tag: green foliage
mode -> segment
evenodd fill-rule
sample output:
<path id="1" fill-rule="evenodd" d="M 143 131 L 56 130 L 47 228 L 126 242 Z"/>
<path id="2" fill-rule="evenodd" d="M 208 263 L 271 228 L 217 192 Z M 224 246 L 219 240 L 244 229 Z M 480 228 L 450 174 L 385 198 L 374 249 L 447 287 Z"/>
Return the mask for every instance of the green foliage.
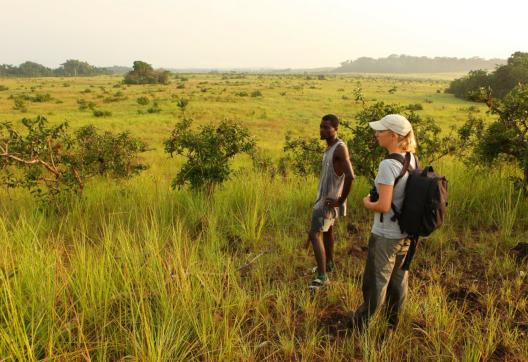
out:
<path id="1" fill-rule="evenodd" d="M 189 100 L 184 98 L 179 98 L 177 101 L 177 107 L 181 110 L 182 114 L 184 114 L 187 107 L 189 103 Z"/>
<path id="2" fill-rule="evenodd" d="M 146 62 L 140 61 L 134 61 L 133 66 L 133 70 L 127 73 L 124 78 L 124 84 L 168 84 L 170 72 L 161 70 L 154 70 L 152 66 Z"/>
<path id="3" fill-rule="evenodd" d="M 515 87 L 519 83 L 524 84 L 528 84 L 528 53 L 516 52 L 507 60 L 507 64 L 497 67 L 496 70 L 490 73 L 484 70 L 480 70 L 470 71 L 467 76 L 452 81 L 446 92 L 451 93 L 460 98 L 476 101 L 481 101 L 481 89 L 490 89 L 493 97 L 502 98 Z"/>
<path id="4" fill-rule="evenodd" d="M 112 112 L 104 110 L 100 110 L 94 109 L 93 112 L 93 116 L 96 117 L 108 117 L 112 115 Z"/>
<path id="5" fill-rule="evenodd" d="M 122 101 L 127 99 L 127 98 L 122 91 L 117 91 L 117 92 L 112 95 L 112 96 L 104 98 L 102 102 L 109 103 Z"/>
<path id="6" fill-rule="evenodd" d="M 99 68 L 89 64 L 87 62 L 74 59 L 70 59 L 62 63 L 60 67 L 53 72 L 57 75 L 72 76 L 85 76 L 106 74 L 110 74 L 111 72 L 104 68 Z"/>
<path id="7" fill-rule="evenodd" d="M 23 113 L 27 112 L 27 108 L 25 103 L 22 98 L 18 97 L 16 97 L 12 99 L 14 103 L 13 110 L 18 110 L 22 112 Z"/>
<path id="8" fill-rule="evenodd" d="M 423 105 L 419 103 L 415 103 L 417 104 L 410 104 L 405 108 L 410 111 L 418 111 L 423 110 Z"/>
<path id="9" fill-rule="evenodd" d="M 473 71 L 470 71 L 467 76 L 457 79 L 451 82 L 449 87 L 445 92 L 453 94 L 457 97 L 466 99 L 474 101 L 479 101 L 480 99 L 479 95 L 481 87 L 486 87 L 486 88 L 490 86 L 490 78 L 487 71 L 483 70 L 477 70 Z"/>
<path id="10" fill-rule="evenodd" d="M 78 99 L 77 102 L 79 106 L 79 110 L 82 111 L 88 110 L 89 109 L 93 111 L 94 110 L 96 105 L 95 103 L 91 101 L 87 101 L 84 99 Z"/>
<path id="11" fill-rule="evenodd" d="M 111 74 L 111 71 L 105 68 L 99 68 L 82 61 L 70 59 L 63 63 L 59 68 L 53 69 L 44 66 L 34 62 L 27 61 L 17 66 L 5 65 L 0 65 L 0 75 L 8 76 L 31 77 L 54 76 L 87 76 L 94 75 Z M 65 83 L 65 87 L 70 86 Z"/>
<path id="12" fill-rule="evenodd" d="M 317 175 L 320 173 L 321 165 L 321 157 L 325 149 L 319 138 L 306 138 L 300 137 L 294 138 L 289 132 L 285 139 L 284 151 L 285 155 L 280 161 L 279 168 L 284 175 L 289 168 L 295 174 L 300 176 Z"/>
<path id="13" fill-rule="evenodd" d="M 431 163 L 447 155 L 456 149 L 457 141 L 452 131 L 446 135 L 441 135 L 441 130 L 432 117 L 423 118 L 413 111 L 406 111 L 404 106 L 396 104 L 386 104 L 383 102 L 378 102 L 366 107 L 355 116 L 357 121 L 354 127 L 349 122 L 343 122 L 343 126 L 352 130 L 353 135 L 351 139 L 347 142 L 352 163 L 357 174 L 365 176 L 369 178 L 374 178 L 379 164 L 384 157 L 386 152 L 379 146 L 374 136 L 374 131 L 369 127 L 369 122 L 376 121 L 389 114 L 402 114 L 411 122 L 417 140 L 418 146 L 417 154 L 422 163 Z"/>
<path id="14" fill-rule="evenodd" d="M 41 103 L 45 102 L 49 102 L 53 99 L 49 93 L 45 93 L 47 94 L 36 94 L 32 96 L 30 95 L 23 95 L 24 99 L 33 102 Z"/>
<path id="15" fill-rule="evenodd" d="M 184 119 L 177 123 L 170 136 L 165 142 L 165 150 L 171 157 L 175 154 L 184 156 L 186 160 L 172 184 L 173 188 L 181 187 L 188 183 L 194 189 L 205 189 L 212 190 L 214 186 L 222 183 L 228 179 L 232 171 L 229 162 L 237 155 L 241 153 L 252 153 L 255 147 L 255 142 L 248 129 L 236 123 L 229 121 L 223 121 L 217 126 L 210 124 L 201 126 L 195 131 L 191 130 L 192 119 Z"/>
<path id="16" fill-rule="evenodd" d="M 136 100 L 139 105 L 146 105 L 150 103 L 150 101 L 148 97 L 142 96 L 143 97 L 138 97 L 137 100 Z"/>
<path id="17" fill-rule="evenodd" d="M 259 148 L 257 148 L 251 153 L 251 157 L 254 170 L 259 173 L 264 173 L 269 175 L 273 177 L 279 172 L 278 168 L 275 164 L 270 154 Z"/>
<path id="18" fill-rule="evenodd" d="M 138 139 L 131 136 L 129 132 L 125 131 L 116 134 L 106 131 L 101 133 L 94 125 L 89 125 L 78 129 L 75 133 L 76 158 L 83 177 L 94 175 L 105 175 L 116 178 L 125 178 L 138 173 L 146 169 L 146 165 L 139 163 L 138 154 L 146 151 L 146 147 L 145 143 Z"/>
<path id="19" fill-rule="evenodd" d="M 142 170 L 146 167 L 138 163 L 136 159 L 138 154 L 145 151 L 145 145 L 140 141 L 133 138 L 126 131 L 115 135 L 109 132 L 99 133 L 94 126 L 86 126 L 76 131 L 73 135 L 67 132 L 68 124 L 64 123 L 53 126 L 49 126 L 45 117 L 39 116 L 34 119 L 23 118 L 17 128 L 9 122 L 0 123 L 0 183 L 7 187 L 23 187 L 40 196 L 52 196 L 64 191 L 72 190 L 79 192 L 83 190 L 86 178 L 96 175 L 105 175 L 117 178 L 127 177 Z"/>
<path id="20" fill-rule="evenodd" d="M 388 114 L 399 113 L 402 111 L 402 107 L 397 105 L 391 105 L 381 102 L 377 102 L 371 106 L 365 108 L 356 115 L 357 123 L 353 128 L 350 123 L 342 122 L 344 127 L 351 129 L 353 133 L 353 137 L 347 142 L 353 167 L 356 174 L 363 175 L 369 178 L 374 178 L 380 161 L 384 158 L 385 152 L 382 148 L 380 148 L 368 123 L 379 120 L 384 116 Z"/>
<path id="21" fill-rule="evenodd" d="M 489 100 L 490 113 L 499 117 L 485 129 L 482 121 L 478 121 L 471 117 L 468 120 L 461 129 L 461 136 L 468 146 L 473 151 L 470 155 L 472 159 L 483 164 L 488 165 L 494 161 L 499 159 L 503 162 L 505 156 L 515 161 L 523 172 L 523 179 L 519 179 L 518 182 L 528 185 L 528 85 L 519 84 L 501 100 Z"/>
<path id="22" fill-rule="evenodd" d="M 157 113 L 161 112 L 161 109 L 156 101 L 154 101 L 152 106 L 151 107 L 147 109 L 147 112 L 152 114 L 153 113 Z"/>
<path id="23" fill-rule="evenodd" d="M 53 100 L 53 97 L 48 93 L 44 94 L 33 94 L 35 95 L 29 94 L 22 94 L 14 96 L 15 95 L 11 95 L 10 98 L 15 100 L 18 99 L 22 101 L 28 101 L 32 102 L 39 103 L 49 102 Z"/>

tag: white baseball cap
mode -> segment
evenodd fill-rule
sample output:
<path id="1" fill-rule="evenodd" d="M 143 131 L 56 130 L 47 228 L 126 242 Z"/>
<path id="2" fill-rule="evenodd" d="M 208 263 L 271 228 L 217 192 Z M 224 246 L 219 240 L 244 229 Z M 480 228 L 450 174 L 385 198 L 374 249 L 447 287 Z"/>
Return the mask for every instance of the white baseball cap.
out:
<path id="1" fill-rule="evenodd" d="M 377 131 L 382 131 L 389 130 L 394 132 L 402 136 L 406 136 L 412 129 L 412 125 L 404 116 L 397 114 L 390 114 L 385 116 L 381 119 L 379 121 L 369 122 L 369 126 L 373 129 Z"/>

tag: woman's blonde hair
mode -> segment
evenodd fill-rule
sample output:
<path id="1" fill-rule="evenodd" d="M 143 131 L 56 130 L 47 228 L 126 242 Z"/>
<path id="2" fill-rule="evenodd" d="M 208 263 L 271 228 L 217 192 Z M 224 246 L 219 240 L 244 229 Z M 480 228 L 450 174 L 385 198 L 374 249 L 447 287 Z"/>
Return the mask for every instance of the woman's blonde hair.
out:
<path id="1" fill-rule="evenodd" d="M 416 153 L 417 145 L 416 139 L 413 131 L 412 128 L 406 136 L 404 136 L 398 135 L 398 146 L 403 150 L 401 151 L 407 152 Z"/>

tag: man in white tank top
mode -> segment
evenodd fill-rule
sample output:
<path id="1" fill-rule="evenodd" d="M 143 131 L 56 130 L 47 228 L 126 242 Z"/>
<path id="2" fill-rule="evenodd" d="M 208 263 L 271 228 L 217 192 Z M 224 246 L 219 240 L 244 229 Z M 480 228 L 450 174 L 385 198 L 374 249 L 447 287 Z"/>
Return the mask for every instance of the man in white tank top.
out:
<path id="1" fill-rule="evenodd" d="M 344 142 L 337 137 L 337 132 L 339 121 L 335 115 L 330 114 L 323 116 L 320 125 L 320 137 L 327 142 L 327 148 L 323 156 L 322 166 L 316 200 L 313 209 L 309 238 L 312 244 L 317 264 L 315 279 L 310 283 L 309 288 L 318 289 L 328 282 L 327 271 L 333 271 L 334 267 L 333 248 L 334 241 L 333 226 L 335 219 L 346 215 L 346 200 L 351 188 L 354 175 L 347 148 Z"/>

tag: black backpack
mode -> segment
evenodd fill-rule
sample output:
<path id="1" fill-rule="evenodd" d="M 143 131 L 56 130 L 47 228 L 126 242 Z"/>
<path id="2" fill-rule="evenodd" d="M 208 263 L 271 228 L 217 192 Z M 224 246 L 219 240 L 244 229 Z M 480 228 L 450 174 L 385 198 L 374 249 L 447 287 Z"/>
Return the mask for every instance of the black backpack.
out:
<path id="1" fill-rule="evenodd" d="M 401 173 L 396 179 L 394 185 L 409 171 L 409 176 L 405 188 L 405 196 L 401 210 L 397 210 L 394 204 L 390 204 L 395 215 L 390 219 L 393 221 L 398 221 L 402 233 L 406 233 L 411 241 L 410 247 L 402 267 L 403 270 L 408 270 L 416 249 L 417 243 L 420 236 L 429 236 L 432 232 L 443 224 L 447 206 L 448 190 L 448 182 L 444 176 L 440 176 L 435 174 L 432 166 L 420 167 L 419 162 L 415 155 L 410 153 L 406 153 L 405 157 L 397 153 L 392 153 L 385 158 L 399 161 L 403 166 Z M 416 168 L 412 169 L 410 165 L 412 155 L 415 157 L 416 164 Z"/>

